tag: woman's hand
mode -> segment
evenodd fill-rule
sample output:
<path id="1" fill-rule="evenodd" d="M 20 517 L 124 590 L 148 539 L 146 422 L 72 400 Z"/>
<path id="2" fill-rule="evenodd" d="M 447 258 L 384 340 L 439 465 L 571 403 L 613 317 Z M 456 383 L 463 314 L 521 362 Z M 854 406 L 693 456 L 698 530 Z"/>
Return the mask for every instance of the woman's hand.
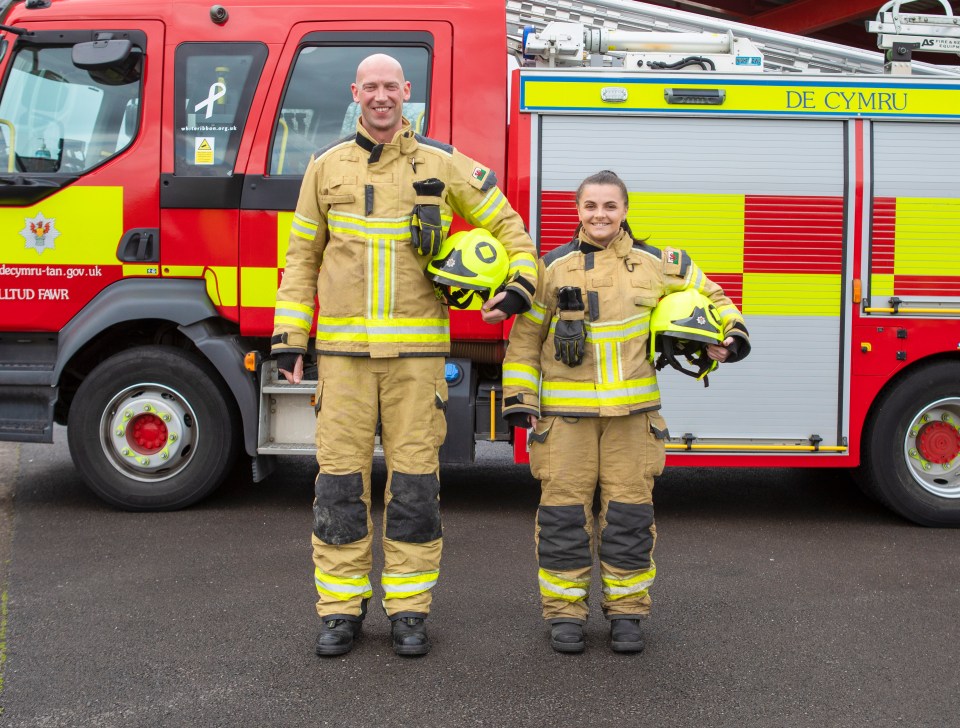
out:
<path id="1" fill-rule="evenodd" d="M 490 324 L 495 324 L 503 321 L 508 318 L 508 314 L 500 309 L 495 308 L 507 295 L 505 291 L 501 291 L 492 298 L 485 302 L 481 308 L 481 317 L 484 322 Z"/>
<path id="2" fill-rule="evenodd" d="M 708 356 L 711 359 L 721 363 L 725 362 L 731 353 L 727 347 L 733 343 L 733 337 L 728 337 L 720 344 L 708 344 L 706 348 Z"/>

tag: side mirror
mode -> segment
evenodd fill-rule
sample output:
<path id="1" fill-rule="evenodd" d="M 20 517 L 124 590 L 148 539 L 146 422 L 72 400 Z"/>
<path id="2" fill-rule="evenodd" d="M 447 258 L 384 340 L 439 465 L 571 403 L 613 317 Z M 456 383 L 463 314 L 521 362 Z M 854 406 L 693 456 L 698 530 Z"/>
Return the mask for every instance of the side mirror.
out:
<path id="1" fill-rule="evenodd" d="M 108 68 L 120 64 L 128 58 L 133 48 L 131 41 L 126 39 L 112 39 L 84 42 L 75 44 L 72 49 L 72 62 L 76 67 L 88 70 L 96 70 Z"/>

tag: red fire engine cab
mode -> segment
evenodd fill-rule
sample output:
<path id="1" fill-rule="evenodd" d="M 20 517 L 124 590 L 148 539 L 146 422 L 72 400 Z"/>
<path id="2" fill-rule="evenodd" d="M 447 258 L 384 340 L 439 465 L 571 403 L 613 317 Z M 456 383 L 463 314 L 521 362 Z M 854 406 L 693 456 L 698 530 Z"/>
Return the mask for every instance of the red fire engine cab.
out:
<path id="1" fill-rule="evenodd" d="M 65 424 L 75 466 L 95 492 L 118 507 L 143 510 L 183 508 L 211 492 L 243 452 L 253 460 L 255 480 L 266 479 L 277 456 L 313 452 L 312 385 L 288 385 L 266 356 L 290 223 L 303 172 L 313 152 L 353 131 L 358 113 L 348 90 L 359 59 L 384 51 L 400 59 L 414 93 L 404 113 L 420 131 L 494 167 L 543 252 L 572 237 L 576 219 L 571 198 L 580 178 L 605 167 L 621 173 L 631 190 L 630 227 L 652 245 L 681 247 L 742 306 L 754 342 L 749 359 L 716 372 L 707 391 L 667 371 L 660 377 L 673 466 L 860 467 L 864 487 L 905 517 L 931 526 L 960 524 L 960 186 L 960 76 L 910 61 L 911 35 L 937 21 L 883 11 L 876 29 L 899 54 L 885 75 L 871 58 L 819 44 L 844 62 L 823 68 L 791 37 L 732 25 L 726 32 L 653 34 L 651 28 L 688 31 L 696 16 L 618 0 L 597 0 L 617 12 L 589 23 L 549 23 L 551 3 L 524 3 L 520 12 L 499 0 L 423 0 L 371 6 L 302 0 L 117 4 L 103 0 L 5 0 L 0 9 L 0 439 L 51 442 L 54 423 Z M 513 441 L 519 461 L 524 457 L 522 430 L 515 438 L 499 421 L 500 366 L 506 334 L 467 310 L 451 317 L 449 431 L 442 462 L 470 462 L 477 439 Z M 930 35 L 949 47 L 950 23 Z M 802 66 L 786 70 L 792 42 Z"/>

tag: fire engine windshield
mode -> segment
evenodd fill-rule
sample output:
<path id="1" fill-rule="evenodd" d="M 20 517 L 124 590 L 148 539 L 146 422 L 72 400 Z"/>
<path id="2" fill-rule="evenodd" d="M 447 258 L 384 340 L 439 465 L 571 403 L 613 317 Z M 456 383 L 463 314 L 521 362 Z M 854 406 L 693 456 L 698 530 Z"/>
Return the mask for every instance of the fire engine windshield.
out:
<path id="1" fill-rule="evenodd" d="M 89 70 L 76 67 L 72 61 L 72 46 L 40 46 L 26 45 L 17 50 L 0 103 L 0 164 L 6 173 L 78 174 L 101 164 L 127 147 L 136 135 L 139 119 L 142 55 L 138 48 L 123 63 L 123 67 Z"/>
<path id="2" fill-rule="evenodd" d="M 425 45 L 390 46 L 386 45 L 359 45 L 341 46 L 328 44 L 304 46 L 299 53 L 286 89 L 276 123 L 269 170 L 271 174 L 301 176 L 305 171 L 311 155 L 331 142 L 354 133 L 360 112 L 357 104 L 353 102 L 350 84 L 355 80 L 358 63 L 373 52 L 386 52 L 398 59 L 403 67 L 406 80 L 411 81 L 411 99 L 404 104 L 404 114 L 411 122 L 417 132 L 427 134 L 428 105 L 431 52 Z"/>

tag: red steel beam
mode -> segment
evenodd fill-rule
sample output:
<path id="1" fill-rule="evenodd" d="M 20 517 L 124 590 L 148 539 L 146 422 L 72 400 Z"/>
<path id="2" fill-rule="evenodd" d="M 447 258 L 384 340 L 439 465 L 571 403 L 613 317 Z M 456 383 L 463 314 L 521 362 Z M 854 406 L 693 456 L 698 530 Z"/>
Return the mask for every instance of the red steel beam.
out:
<path id="1" fill-rule="evenodd" d="M 875 0 L 845 0 L 841 2 L 834 0 L 798 0 L 753 15 L 747 22 L 754 25 L 795 34 L 805 35 L 849 21 L 859 19 L 877 11 L 884 4 Z"/>

